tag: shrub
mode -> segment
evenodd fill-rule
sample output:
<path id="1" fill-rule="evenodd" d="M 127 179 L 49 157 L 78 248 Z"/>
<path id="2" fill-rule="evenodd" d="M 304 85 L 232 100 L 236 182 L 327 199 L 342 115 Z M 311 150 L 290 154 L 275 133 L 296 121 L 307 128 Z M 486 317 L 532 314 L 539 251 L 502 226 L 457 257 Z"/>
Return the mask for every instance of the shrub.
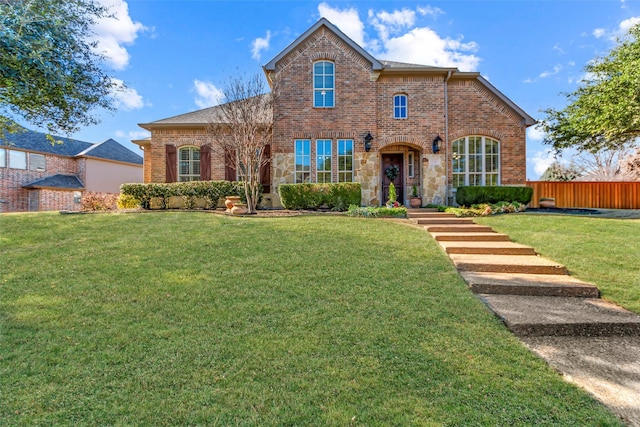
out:
<path id="1" fill-rule="evenodd" d="M 103 193 L 85 193 L 82 198 L 81 205 L 83 211 L 109 211 L 117 209 L 117 196 L 113 194 Z"/>
<path id="2" fill-rule="evenodd" d="M 533 195 L 533 189 L 525 186 L 464 186 L 458 188 L 456 194 L 456 202 L 461 206 L 470 206 L 478 204 L 494 204 L 500 202 L 517 202 L 525 205 L 529 203 Z"/>
<path id="3" fill-rule="evenodd" d="M 172 196 L 182 196 L 185 200 L 185 204 L 188 208 L 193 206 L 196 198 L 204 198 L 207 202 L 208 206 L 215 209 L 219 199 L 228 195 L 235 195 L 239 196 L 244 200 L 244 191 L 241 183 L 233 181 L 194 181 L 190 182 L 170 183 L 128 184 L 122 184 L 120 188 L 123 195 L 130 196 L 140 201 L 141 208 L 149 209 L 151 199 L 156 197 L 164 200 L 164 206 L 167 206 L 166 200 Z"/>
<path id="4" fill-rule="evenodd" d="M 300 184 L 283 184 L 279 186 L 278 192 L 283 206 L 287 209 L 299 210 L 304 209 L 317 209 L 323 206 L 338 211 L 345 211 L 351 205 L 360 205 L 361 201 L 361 188 L 359 183 L 312 184 L 306 183 Z"/>
<path id="5" fill-rule="evenodd" d="M 362 207 L 354 205 L 350 205 L 347 212 L 347 215 L 353 217 L 365 217 L 372 218 L 385 217 L 406 218 L 407 214 L 407 211 L 405 207 L 388 208 L 389 207 Z"/>
<path id="6" fill-rule="evenodd" d="M 134 197 L 130 195 L 124 194 L 120 194 L 117 199 L 117 207 L 120 209 L 132 209 L 139 208 L 140 206 L 140 201 Z"/>

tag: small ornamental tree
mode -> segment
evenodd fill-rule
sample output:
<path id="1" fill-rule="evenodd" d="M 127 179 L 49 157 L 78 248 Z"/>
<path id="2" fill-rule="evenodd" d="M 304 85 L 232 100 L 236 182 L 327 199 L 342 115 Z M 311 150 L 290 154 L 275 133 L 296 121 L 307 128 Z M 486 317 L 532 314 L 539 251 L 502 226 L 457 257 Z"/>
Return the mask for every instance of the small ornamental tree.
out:
<path id="1" fill-rule="evenodd" d="M 269 147 L 272 141 L 273 131 L 273 104 L 278 91 L 273 84 L 271 93 L 265 93 L 265 86 L 261 76 L 255 75 L 251 77 L 238 76 L 231 79 L 223 90 L 223 102 L 216 109 L 216 116 L 210 120 L 208 128 L 209 135 L 218 154 L 225 156 L 226 163 L 238 172 L 238 178 L 242 182 L 248 209 L 248 213 L 255 213 L 262 190 L 260 175 L 261 168 L 270 163 Z"/>

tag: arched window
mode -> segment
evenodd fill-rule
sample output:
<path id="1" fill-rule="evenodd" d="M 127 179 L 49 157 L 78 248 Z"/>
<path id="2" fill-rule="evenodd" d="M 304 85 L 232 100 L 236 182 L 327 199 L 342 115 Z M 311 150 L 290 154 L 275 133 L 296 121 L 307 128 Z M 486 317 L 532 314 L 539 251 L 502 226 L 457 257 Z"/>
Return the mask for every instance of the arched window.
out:
<path id="1" fill-rule="evenodd" d="M 494 186 L 499 185 L 500 165 L 500 158 L 499 141 L 483 136 L 468 136 L 454 141 L 452 145 L 452 153 L 453 187 L 468 186 Z"/>
<path id="2" fill-rule="evenodd" d="M 335 67 L 333 62 L 327 61 L 318 61 L 313 64 L 313 86 L 314 90 L 313 97 L 313 106 L 316 108 L 333 108 L 335 104 Z"/>
<path id="3" fill-rule="evenodd" d="M 408 107 L 407 102 L 407 96 L 403 94 L 399 94 L 394 96 L 393 100 L 394 104 L 394 113 L 393 115 L 394 119 L 407 119 L 407 112 Z"/>
<path id="4" fill-rule="evenodd" d="M 196 147 L 188 146 L 186 147 L 181 147 L 178 151 L 178 182 L 195 181 L 200 181 L 200 150 Z"/>

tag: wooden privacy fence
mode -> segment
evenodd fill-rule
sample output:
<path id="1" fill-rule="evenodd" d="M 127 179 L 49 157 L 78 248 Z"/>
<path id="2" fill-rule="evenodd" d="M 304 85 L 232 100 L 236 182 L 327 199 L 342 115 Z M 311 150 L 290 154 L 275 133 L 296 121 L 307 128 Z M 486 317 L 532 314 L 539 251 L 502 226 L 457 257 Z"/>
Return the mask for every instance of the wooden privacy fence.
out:
<path id="1" fill-rule="evenodd" d="M 533 188 L 533 197 L 529 206 L 533 208 L 539 208 L 539 198 L 544 197 L 555 198 L 556 207 L 567 208 L 592 208 L 615 209 L 640 209 L 640 182 L 589 182 L 575 181 L 567 182 L 545 181 L 527 181 L 527 186 Z"/>

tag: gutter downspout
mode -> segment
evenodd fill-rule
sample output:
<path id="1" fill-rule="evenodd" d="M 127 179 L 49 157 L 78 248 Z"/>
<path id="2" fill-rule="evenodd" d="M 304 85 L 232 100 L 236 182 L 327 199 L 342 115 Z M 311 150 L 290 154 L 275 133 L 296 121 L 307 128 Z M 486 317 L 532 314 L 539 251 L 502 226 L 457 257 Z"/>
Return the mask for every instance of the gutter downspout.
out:
<path id="1" fill-rule="evenodd" d="M 445 148 L 444 152 L 445 158 L 445 184 L 446 188 L 445 193 L 445 202 L 444 204 L 448 206 L 449 202 L 450 190 L 448 171 L 448 165 L 449 167 L 448 158 L 449 135 L 448 126 L 449 122 L 448 105 L 448 82 L 452 76 L 452 72 L 453 71 L 449 70 L 445 79 L 444 84 L 444 98 L 445 120 L 445 133 L 444 140 Z"/>

